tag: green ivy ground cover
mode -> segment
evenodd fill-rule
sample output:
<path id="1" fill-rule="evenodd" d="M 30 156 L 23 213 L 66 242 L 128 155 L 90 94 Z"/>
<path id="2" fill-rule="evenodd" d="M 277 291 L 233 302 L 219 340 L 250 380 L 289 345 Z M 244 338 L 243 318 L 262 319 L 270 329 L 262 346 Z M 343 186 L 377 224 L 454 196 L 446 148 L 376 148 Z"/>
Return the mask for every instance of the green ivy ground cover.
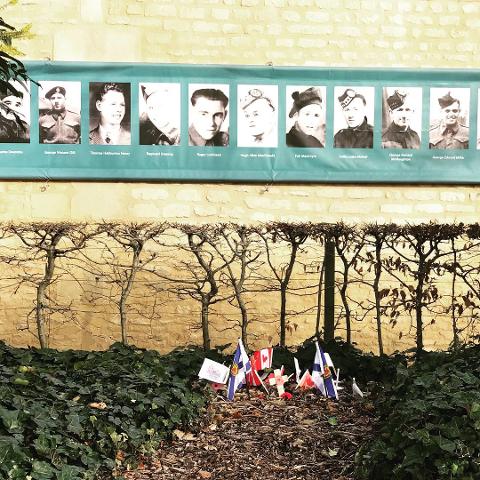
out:
<path id="1" fill-rule="evenodd" d="M 480 480 L 480 346 L 471 346 L 458 353 L 428 353 L 409 368 L 399 363 L 396 379 L 381 395 L 378 404 L 380 430 L 378 435 L 372 442 L 361 449 L 359 456 L 358 478 L 375 480 L 391 478 L 398 480 L 434 480 L 451 479 Z"/>
<path id="2" fill-rule="evenodd" d="M 191 387 L 205 353 L 196 350 L 179 351 L 163 357 L 156 352 L 126 347 L 116 344 L 104 352 L 64 351 L 10 348 L 0 341 L 0 479 L 65 480 L 110 478 L 117 467 L 134 461 L 136 454 L 150 452 L 174 427 L 187 425 L 195 419 L 205 402 L 205 396 Z"/>

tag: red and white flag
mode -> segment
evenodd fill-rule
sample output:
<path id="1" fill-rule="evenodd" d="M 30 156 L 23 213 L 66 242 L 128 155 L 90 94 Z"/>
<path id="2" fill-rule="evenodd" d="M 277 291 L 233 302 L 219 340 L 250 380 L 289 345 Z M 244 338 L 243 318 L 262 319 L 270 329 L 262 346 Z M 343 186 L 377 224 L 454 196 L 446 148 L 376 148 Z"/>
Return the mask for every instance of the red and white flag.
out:
<path id="1" fill-rule="evenodd" d="M 263 383 L 256 369 L 252 368 L 250 372 L 246 374 L 246 380 L 248 385 L 251 386 L 258 386 L 263 385 Z"/>
<path id="2" fill-rule="evenodd" d="M 263 349 L 254 352 L 252 360 L 252 366 L 258 371 L 266 369 L 271 368 L 272 365 L 273 349 L 272 347 Z"/>
<path id="3" fill-rule="evenodd" d="M 306 370 L 304 374 L 299 381 L 296 388 L 299 388 L 304 390 L 311 389 L 315 387 L 315 383 L 309 371 L 310 370 Z"/>

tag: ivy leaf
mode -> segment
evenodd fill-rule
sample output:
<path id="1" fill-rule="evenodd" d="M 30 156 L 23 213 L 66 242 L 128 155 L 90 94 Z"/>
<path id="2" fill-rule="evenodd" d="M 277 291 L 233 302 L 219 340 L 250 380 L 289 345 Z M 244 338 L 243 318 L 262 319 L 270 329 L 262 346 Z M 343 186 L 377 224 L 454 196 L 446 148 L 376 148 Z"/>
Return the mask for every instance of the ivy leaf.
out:
<path id="1" fill-rule="evenodd" d="M 33 463 L 31 475 L 32 479 L 37 480 L 47 480 L 53 478 L 57 470 L 48 463 L 47 462 L 35 460 Z"/>

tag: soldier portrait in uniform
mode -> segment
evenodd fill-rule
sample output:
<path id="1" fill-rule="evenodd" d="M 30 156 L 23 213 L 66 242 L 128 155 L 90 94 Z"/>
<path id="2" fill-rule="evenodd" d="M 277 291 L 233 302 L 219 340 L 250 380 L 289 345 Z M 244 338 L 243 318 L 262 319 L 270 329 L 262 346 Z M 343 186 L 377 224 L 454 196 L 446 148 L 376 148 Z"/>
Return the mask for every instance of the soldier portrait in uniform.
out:
<path id="1" fill-rule="evenodd" d="M 467 88 L 431 88 L 430 93 L 430 114 L 429 149 L 468 149 L 469 145 L 469 116 L 470 90 Z"/>
<path id="2" fill-rule="evenodd" d="M 139 88 L 139 131 L 140 145 L 153 145 L 176 146 L 180 144 L 180 83 L 140 83 Z"/>
<path id="3" fill-rule="evenodd" d="M 307 88 L 303 87 L 286 86 L 286 99 L 292 98 L 290 112 L 287 107 L 286 132 L 286 144 L 288 147 L 319 148 L 323 148 L 325 144 L 325 110 L 326 87 L 311 87 Z"/>
<path id="4" fill-rule="evenodd" d="M 383 120 L 382 139 L 382 148 L 393 149 L 420 149 L 421 140 L 419 132 L 421 133 L 422 103 L 422 89 L 418 87 L 383 87 L 383 105 L 382 116 Z"/>
<path id="5" fill-rule="evenodd" d="M 238 85 L 238 92 L 239 105 L 238 110 L 238 147 L 278 147 L 278 87 L 275 85 Z"/>
<path id="6" fill-rule="evenodd" d="M 346 87 L 336 86 L 334 92 L 338 102 L 335 102 L 334 115 L 334 148 L 373 148 L 373 129 L 374 107 L 374 87 Z"/>
<path id="7" fill-rule="evenodd" d="M 12 81 L 4 85 L 0 90 L 0 143 L 30 143 L 30 130 L 29 126 L 30 120 L 30 85 L 28 81 L 24 84 Z"/>
<path id="8" fill-rule="evenodd" d="M 90 84 L 90 122 L 89 143 L 99 145 L 131 145 L 130 124 L 130 83 L 99 83 L 95 82 Z"/>
<path id="9" fill-rule="evenodd" d="M 80 116 L 81 104 L 81 82 L 57 82 L 45 81 L 40 83 L 39 92 L 39 142 L 45 144 L 77 144 L 81 142 L 81 120 Z"/>
<path id="10" fill-rule="evenodd" d="M 225 147 L 229 145 L 229 121 L 228 117 L 229 89 L 228 85 L 209 85 L 189 84 L 189 91 L 190 102 L 189 109 L 189 126 L 188 133 L 190 146 L 202 146 Z"/>

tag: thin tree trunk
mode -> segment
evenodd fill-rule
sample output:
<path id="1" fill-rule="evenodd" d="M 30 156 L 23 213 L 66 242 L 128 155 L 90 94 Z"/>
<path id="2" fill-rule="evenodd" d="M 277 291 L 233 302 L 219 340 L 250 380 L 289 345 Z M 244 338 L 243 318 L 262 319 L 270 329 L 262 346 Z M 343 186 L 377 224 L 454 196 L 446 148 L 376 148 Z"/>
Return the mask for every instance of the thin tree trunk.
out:
<path id="1" fill-rule="evenodd" d="M 209 331 L 209 301 L 207 297 L 203 297 L 201 305 L 202 306 L 201 311 L 201 322 L 202 328 L 203 344 L 203 348 L 205 352 L 211 349 L 211 343 Z"/>
<path id="2" fill-rule="evenodd" d="M 287 324 L 286 315 L 287 291 L 289 282 L 292 274 L 295 263 L 299 245 L 294 239 L 292 242 L 292 249 L 289 263 L 285 271 L 285 276 L 283 280 L 280 285 L 280 301 L 281 299 L 280 308 L 280 346 L 285 348 L 286 344 L 286 322 Z"/>
<path id="3" fill-rule="evenodd" d="M 317 309 L 316 314 L 315 335 L 318 341 L 320 339 L 320 329 L 321 313 L 322 303 L 323 283 L 323 279 L 325 268 L 325 259 L 323 260 L 320 272 L 318 284 L 317 295 Z M 325 336 L 325 331 L 324 334 Z"/>
<path id="4" fill-rule="evenodd" d="M 52 280 L 55 268 L 55 246 L 59 242 L 54 240 L 55 244 L 47 252 L 47 260 L 44 277 L 37 287 L 36 317 L 37 333 L 41 349 L 48 348 L 48 338 L 45 331 L 46 322 L 45 313 L 45 307 L 47 306 L 46 291 Z"/>
<path id="5" fill-rule="evenodd" d="M 126 287 L 122 291 L 120 299 L 119 307 L 122 342 L 124 345 L 128 345 L 128 329 L 127 306 L 126 306 L 128 298 L 131 292 L 134 282 L 135 277 L 138 270 L 140 255 L 142 250 L 141 246 L 133 248 L 133 256 L 128 279 Z"/>
<path id="6" fill-rule="evenodd" d="M 381 300 L 379 288 L 380 281 L 382 269 L 381 258 L 381 253 L 382 243 L 379 238 L 376 238 L 376 253 L 375 276 L 373 286 L 375 298 L 375 310 L 376 314 L 377 334 L 379 353 L 379 355 L 383 355 L 384 352 L 383 347 L 382 330 L 381 313 Z"/>
<path id="7" fill-rule="evenodd" d="M 416 351 L 417 355 L 421 355 L 424 349 L 423 332 L 423 297 L 424 277 L 425 275 L 424 270 L 425 268 L 424 263 L 424 259 L 421 254 L 419 259 L 418 278 L 418 282 L 416 288 L 415 308 L 416 328 Z"/>
<path id="8" fill-rule="evenodd" d="M 453 263 L 453 274 L 451 287 L 451 291 L 452 303 L 451 301 L 452 320 L 453 338 L 452 345 L 454 350 L 457 350 L 459 346 L 459 332 L 457 323 L 457 319 L 455 311 L 455 301 L 456 289 L 457 267 L 457 253 L 455 247 L 455 241 L 456 240 L 452 239 Z"/>

